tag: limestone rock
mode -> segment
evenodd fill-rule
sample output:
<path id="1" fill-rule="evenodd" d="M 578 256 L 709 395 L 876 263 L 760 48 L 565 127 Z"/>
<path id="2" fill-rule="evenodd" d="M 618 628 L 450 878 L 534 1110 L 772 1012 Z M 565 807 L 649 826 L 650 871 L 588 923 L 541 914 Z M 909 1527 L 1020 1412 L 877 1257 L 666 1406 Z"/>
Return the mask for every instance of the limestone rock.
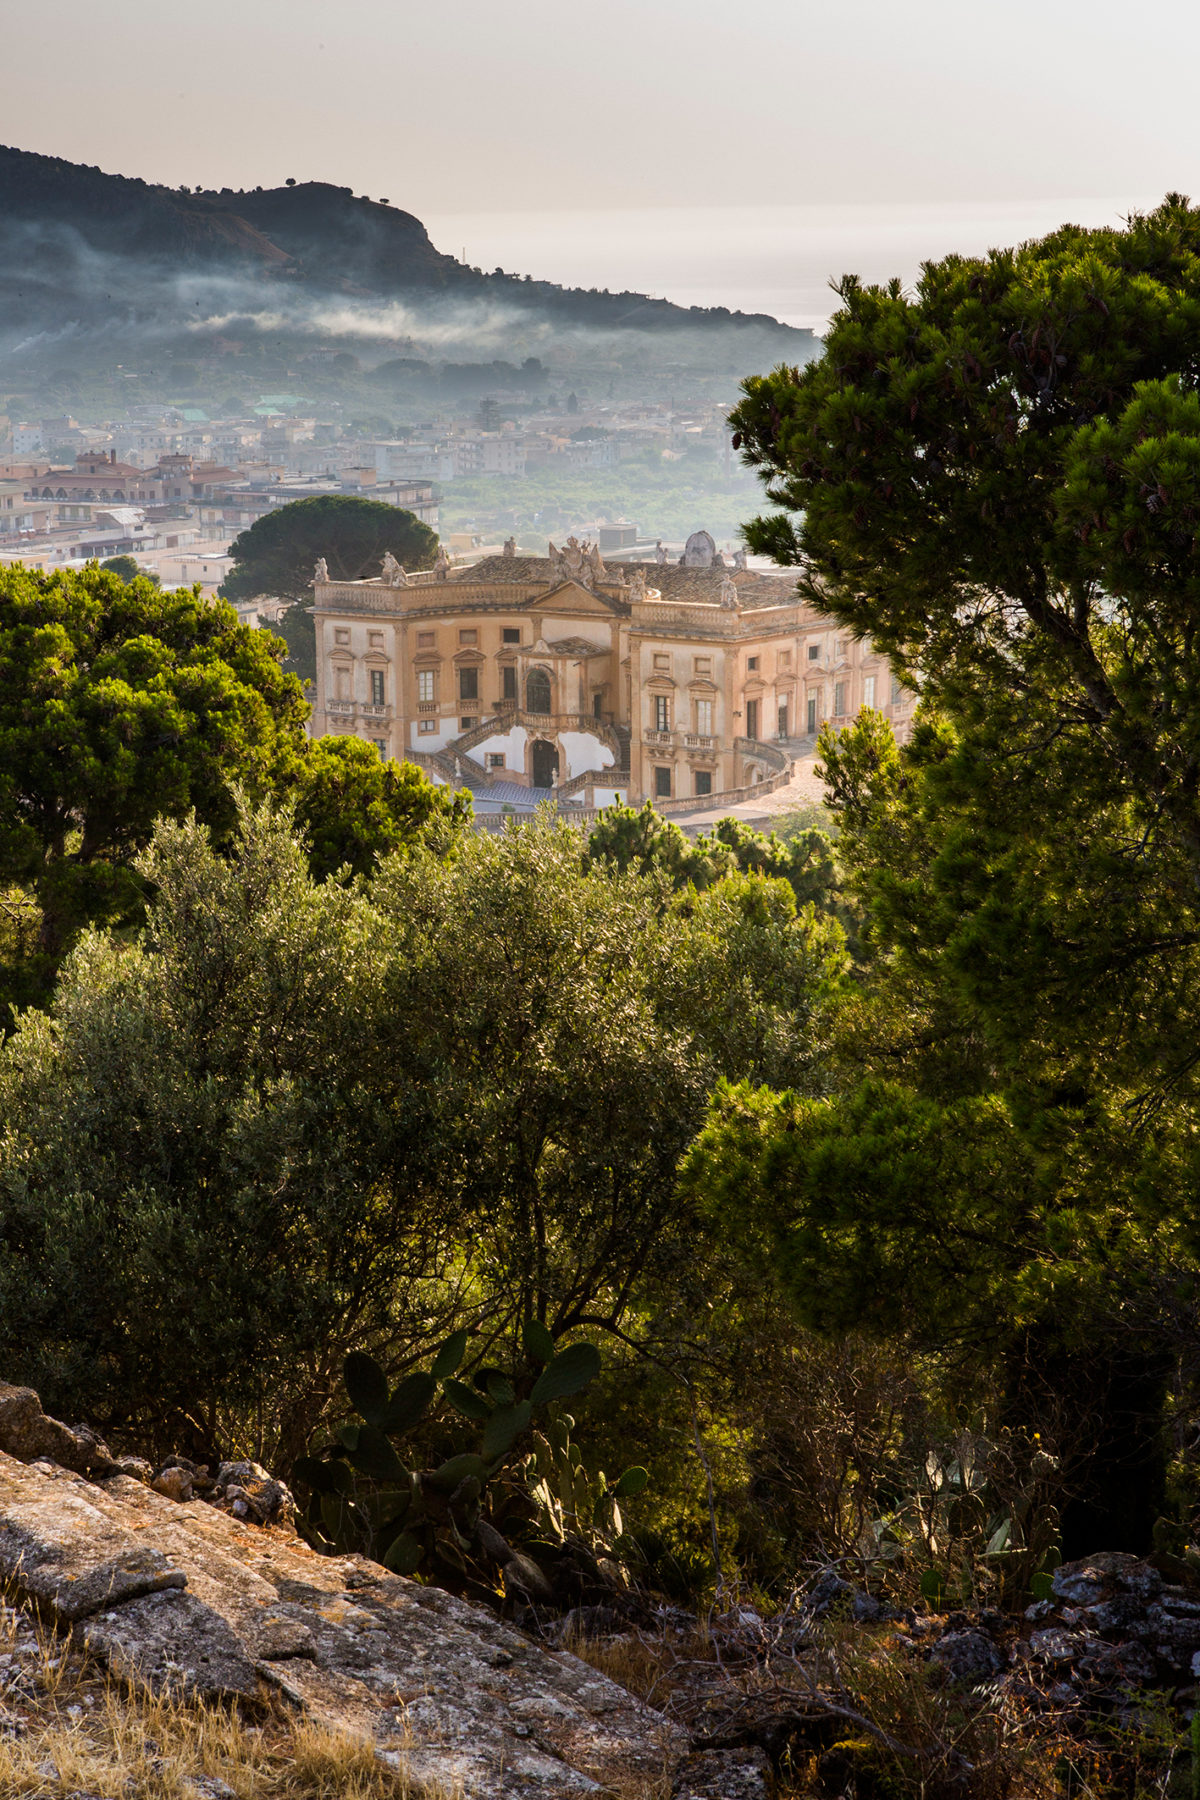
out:
<path id="1" fill-rule="evenodd" d="M 672 1800 L 768 1800 L 774 1790 L 769 1761 L 761 1748 L 699 1751 L 687 1757 L 677 1773 L 672 1790 Z"/>
<path id="2" fill-rule="evenodd" d="M 982 1631 L 970 1628 L 947 1632 L 930 1650 L 930 1659 L 945 1669 L 951 1680 L 966 1686 L 977 1685 L 997 1675 L 1003 1666 L 1003 1657 L 990 1637 Z"/>
<path id="3" fill-rule="evenodd" d="M 569 1654 L 549 1652 L 469 1603 L 387 1572 L 360 1557 L 322 1558 L 285 1528 L 252 1526 L 202 1501 L 178 1502 L 125 1475 L 94 1483 L 44 1462 L 28 1467 L 0 1454 L 0 1571 L 126 1679 L 155 1691 L 246 1696 L 267 1683 L 324 1725 L 368 1739 L 381 1759 L 420 1782 L 440 1782 L 471 1800 L 564 1800 L 652 1783 L 677 1762 L 685 1746 L 683 1734 L 624 1690 Z"/>
<path id="4" fill-rule="evenodd" d="M 101 1474 L 114 1471 L 116 1464 L 103 1443 L 89 1427 L 72 1429 L 44 1414 L 35 1390 L 0 1382 L 0 1451 L 25 1464 L 44 1457 L 62 1467 L 84 1474 Z"/>
<path id="5" fill-rule="evenodd" d="M 1130 1554 L 1119 1552 L 1100 1552 L 1089 1557 L 1058 1567 L 1052 1579 L 1053 1592 L 1058 1600 L 1081 1606 L 1085 1606 L 1123 1596 L 1144 1605 L 1157 1598 L 1163 1587 L 1162 1577 L 1149 1564 Z"/>

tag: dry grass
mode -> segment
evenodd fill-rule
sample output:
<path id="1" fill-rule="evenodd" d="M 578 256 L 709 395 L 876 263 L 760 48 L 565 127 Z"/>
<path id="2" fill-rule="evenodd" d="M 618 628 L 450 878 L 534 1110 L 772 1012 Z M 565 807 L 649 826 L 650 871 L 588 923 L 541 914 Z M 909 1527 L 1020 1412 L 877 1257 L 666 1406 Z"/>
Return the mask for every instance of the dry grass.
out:
<path id="1" fill-rule="evenodd" d="M 0 1602 L 0 1795 L 5 1800 L 246 1800 L 453 1800 L 452 1791 L 419 1788 L 377 1761 L 369 1745 L 297 1718 L 282 1707 L 264 1707 L 257 1718 L 237 1709 L 133 1694 L 116 1685 L 99 1666 Z"/>

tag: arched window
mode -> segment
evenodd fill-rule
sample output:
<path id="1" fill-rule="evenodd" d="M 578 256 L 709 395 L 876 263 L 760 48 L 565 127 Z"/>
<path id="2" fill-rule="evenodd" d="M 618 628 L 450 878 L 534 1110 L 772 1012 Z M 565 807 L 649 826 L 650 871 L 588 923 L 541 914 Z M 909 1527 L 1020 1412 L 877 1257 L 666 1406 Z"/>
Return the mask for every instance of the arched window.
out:
<path id="1" fill-rule="evenodd" d="M 526 688 L 526 708 L 531 713 L 548 715 L 551 711 L 551 684 L 548 672 L 539 668 L 534 668 L 528 673 Z"/>

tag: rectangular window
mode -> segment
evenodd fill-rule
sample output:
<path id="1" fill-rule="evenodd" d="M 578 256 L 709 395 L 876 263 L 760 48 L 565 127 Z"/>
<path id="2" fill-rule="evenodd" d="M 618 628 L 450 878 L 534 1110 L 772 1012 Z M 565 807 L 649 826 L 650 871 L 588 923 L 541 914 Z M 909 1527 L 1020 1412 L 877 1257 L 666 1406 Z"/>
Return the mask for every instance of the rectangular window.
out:
<path id="1" fill-rule="evenodd" d="M 461 629 L 458 635 L 460 645 L 469 645 L 474 646 L 477 642 L 477 631 L 474 629 Z"/>
<path id="2" fill-rule="evenodd" d="M 385 757 L 387 748 L 386 740 L 382 739 L 372 739 L 372 744 L 375 747 L 381 758 Z"/>
<path id="3" fill-rule="evenodd" d="M 425 718 L 418 721 L 418 733 L 422 735 L 436 734 L 439 728 L 438 720 Z"/>
<path id="4" fill-rule="evenodd" d="M 696 720 L 696 732 L 701 735 L 708 736 L 712 735 L 713 705 L 712 700 L 697 700 L 695 704 Z"/>
<path id="5" fill-rule="evenodd" d="M 655 783 L 655 798 L 669 798 L 671 794 L 671 780 L 672 772 L 669 767 L 656 767 L 654 771 Z"/>
<path id="6" fill-rule="evenodd" d="M 504 753 L 486 753 L 486 765 L 488 769 L 502 769 L 506 767 L 506 759 Z"/>
<path id="7" fill-rule="evenodd" d="M 378 707 L 385 705 L 385 676 L 383 670 L 371 669 L 370 675 L 371 704 Z"/>
<path id="8" fill-rule="evenodd" d="M 427 703 L 435 700 L 435 672 L 431 670 L 419 670 L 417 676 L 418 701 Z"/>
<path id="9" fill-rule="evenodd" d="M 893 675 L 891 679 L 890 698 L 890 703 L 893 707 L 899 705 L 901 700 L 901 684 L 899 678 Z"/>
<path id="10" fill-rule="evenodd" d="M 788 703 L 784 701 L 778 704 L 778 735 L 784 739 L 788 736 Z"/>
<path id="11" fill-rule="evenodd" d="M 459 724 L 460 733 L 473 729 L 478 722 L 476 717 L 461 717 Z"/>
<path id="12" fill-rule="evenodd" d="M 809 662 L 818 661 L 820 656 L 820 644 L 809 644 L 807 653 Z"/>
<path id="13" fill-rule="evenodd" d="M 811 735 L 816 734 L 818 727 L 819 697 L 813 694 L 807 698 L 807 733 Z"/>
<path id="14" fill-rule="evenodd" d="M 656 695 L 654 699 L 655 729 L 660 732 L 665 732 L 670 729 L 669 708 L 669 697 L 662 695 Z"/>
<path id="15" fill-rule="evenodd" d="M 334 671 L 335 691 L 335 698 L 343 701 L 350 698 L 350 670 L 343 666 L 337 666 Z"/>
<path id="16" fill-rule="evenodd" d="M 603 690 L 596 690 L 593 694 L 593 716 L 597 718 L 601 718 L 603 713 Z"/>
<path id="17" fill-rule="evenodd" d="M 759 656 L 755 656 L 747 658 L 747 667 L 748 671 L 757 671 L 759 667 Z"/>
<path id="18" fill-rule="evenodd" d="M 834 683 L 834 693 L 833 712 L 835 717 L 844 716 L 845 709 L 846 684 L 842 682 Z"/>
<path id="19" fill-rule="evenodd" d="M 750 739 L 758 739 L 758 724 L 759 704 L 757 700 L 748 700 L 746 704 L 746 736 Z"/>
<path id="20" fill-rule="evenodd" d="M 707 796 L 712 794 L 712 771 L 696 771 L 694 779 L 694 790 L 697 796 Z"/>
<path id="21" fill-rule="evenodd" d="M 517 701 L 517 672 L 515 666 L 507 665 L 502 668 L 502 698 L 506 701 Z"/>
<path id="22" fill-rule="evenodd" d="M 875 705 L 875 696 L 876 678 L 872 676 L 865 676 L 863 682 L 863 705 L 872 709 Z"/>
<path id="23" fill-rule="evenodd" d="M 431 631 L 422 631 L 418 632 L 416 641 L 418 648 L 434 648 L 436 641 L 436 634 Z"/>
<path id="24" fill-rule="evenodd" d="M 465 700 L 474 700 L 478 698 L 478 669 L 473 667 L 459 669 L 459 698 Z"/>
<path id="25" fill-rule="evenodd" d="M 520 628 L 511 628 L 505 627 L 502 632 L 502 641 L 506 644 L 519 644 L 521 640 L 521 635 Z"/>

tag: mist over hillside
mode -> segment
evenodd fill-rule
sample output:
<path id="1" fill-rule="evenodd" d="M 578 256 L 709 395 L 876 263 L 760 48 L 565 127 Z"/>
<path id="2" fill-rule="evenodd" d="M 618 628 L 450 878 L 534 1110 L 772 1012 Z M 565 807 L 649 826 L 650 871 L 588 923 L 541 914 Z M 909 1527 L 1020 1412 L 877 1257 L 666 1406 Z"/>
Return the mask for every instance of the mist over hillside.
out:
<path id="1" fill-rule="evenodd" d="M 128 377 L 162 374 L 172 360 L 228 362 L 230 377 L 271 378 L 251 366 L 266 353 L 282 374 L 300 355 L 318 349 L 406 359 L 409 364 L 505 360 L 606 367 L 612 377 L 682 369 L 725 375 L 811 358 L 817 346 L 813 335 L 763 315 L 679 306 L 641 294 L 565 288 L 498 269 L 487 274 L 437 250 L 420 221 L 393 203 L 315 181 L 272 189 L 177 190 L 13 148 L 0 148 L 0 380 L 51 379 L 59 367 L 83 380 L 118 365 Z"/>

